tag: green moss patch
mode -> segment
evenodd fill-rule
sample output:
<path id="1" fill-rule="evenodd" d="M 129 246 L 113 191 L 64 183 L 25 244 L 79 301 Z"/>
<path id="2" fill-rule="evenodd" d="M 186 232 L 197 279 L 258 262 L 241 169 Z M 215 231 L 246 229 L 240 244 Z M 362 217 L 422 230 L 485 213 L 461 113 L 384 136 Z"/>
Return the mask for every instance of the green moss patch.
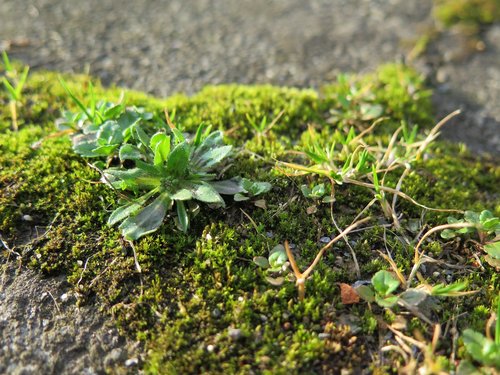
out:
<path id="1" fill-rule="evenodd" d="M 483 25 L 487 25 L 500 20 L 500 0 L 436 0 L 433 13 L 436 19 L 443 23 L 444 27 L 450 27 L 455 25 L 459 25 L 477 28 Z"/>
<path id="2" fill-rule="evenodd" d="M 240 176 L 273 183 L 273 190 L 260 198 L 266 201 L 227 202 L 225 210 L 202 206 L 187 235 L 179 231 L 170 219 L 156 232 L 133 243 L 142 272 L 137 271 L 131 246 L 121 238 L 119 230 L 106 225 L 107 216 L 118 206 L 118 194 L 100 182 L 100 174 L 73 151 L 67 135 L 56 133 L 55 122 L 63 108 L 75 108 L 52 73 L 37 73 L 30 76 L 26 87 L 24 104 L 19 109 L 19 132 L 11 132 L 8 105 L 0 107 L 0 234 L 22 257 L 23 261 L 47 274 L 65 274 L 79 296 L 79 303 L 88 303 L 90 296 L 97 296 L 105 311 L 110 311 L 120 328 L 130 336 L 143 340 L 148 351 L 146 363 L 140 365 L 149 373 L 337 373 L 343 368 L 351 373 L 374 372 L 381 373 L 409 365 L 408 359 L 389 348 L 397 343 L 389 325 L 418 340 L 431 343 L 434 327 L 398 305 L 389 311 L 373 303 L 342 304 L 339 285 L 370 279 L 379 269 L 392 270 L 383 254 L 389 254 L 402 274 L 408 276 L 413 265 L 414 246 L 424 230 L 446 222 L 449 213 L 427 211 L 399 198 L 397 208 L 403 231 L 393 230 L 377 204 L 368 210 L 372 218 L 367 229 L 349 234 L 349 243 L 337 242 L 307 279 L 305 300 L 299 302 L 292 275 L 288 272 L 282 285 L 273 285 L 266 280 L 267 274 L 252 261 L 255 256 L 267 256 L 272 248 L 288 239 L 300 268 L 307 268 L 325 241 L 338 233 L 331 216 L 340 228 L 346 228 L 373 197 L 371 190 L 346 184 L 337 186 L 333 207 L 304 197 L 299 186 L 326 182 L 315 176 L 292 177 L 284 175 L 275 164 L 275 160 L 296 160 L 293 151 L 306 141 L 309 124 L 327 139 L 336 132 L 347 133 L 351 126 L 361 132 L 379 118 L 386 117 L 370 137 L 372 144 L 387 143 L 400 124 L 417 125 L 423 134 L 433 126 L 429 95 L 420 76 L 405 66 L 388 65 L 365 77 L 345 76 L 320 91 L 265 86 L 210 86 L 190 98 L 181 94 L 165 99 L 151 98 L 141 93 L 125 91 L 126 104 L 141 106 L 160 114 L 167 108 L 182 131 L 193 132 L 202 120 L 225 132 L 226 142 L 242 148 L 223 172 L 223 177 Z M 434 284 L 468 280 L 468 289 L 478 293 L 453 299 L 432 299 L 431 303 L 440 307 L 418 311 L 433 322 L 442 324 L 444 334 L 436 351 L 426 358 L 444 371 L 452 370 L 453 345 L 447 321 L 456 322 L 459 331 L 470 326 L 481 330 L 500 287 L 496 270 L 484 261 L 484 254 L 476 242 L 457 239 L 445 241 L 436 234 L 425 243 L 425 250 L 437 261 L 420 270 L 421 283 Z M 479 211 L 486 208 L 500 216 L 500 170 L 496 160 L 475 157 L 462 147 L 436 141 L 405 179 L 400 189 L 425 206 Z M 85 98 L 90 77 L 68 75 L 67 82 L 79 97 Z M 279 119 L 265 134 L 257 135 L 249 123 L 275 119 L 282 113 Z M 121 89 L 96 87 L 97 96 L 117 102 Z M 351 250 L 356 254 L 361 275 L 356 274 Z M 398 178 L 387 176 L 386 183 L 395 188 Z M 0 103 L 7 104 L 6 92 L 0 90 Z M 414 358 L 422 367 L 424 356 Z M 5 250 L 3 257 L 14 256 Z"/>

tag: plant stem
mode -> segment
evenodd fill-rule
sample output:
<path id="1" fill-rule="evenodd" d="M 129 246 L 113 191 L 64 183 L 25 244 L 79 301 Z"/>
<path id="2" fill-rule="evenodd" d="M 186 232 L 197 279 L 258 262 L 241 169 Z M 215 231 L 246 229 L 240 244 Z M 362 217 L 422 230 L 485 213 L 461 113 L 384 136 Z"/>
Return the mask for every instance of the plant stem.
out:
<path id="1" fill-rule="evenodd" d="M 313 262 L 306 270 L 303 274 L 303 278 L 307 278 L 314 268 L 319 262 L 326 250 L 328 249 L 336 242 L 340 239 L 346 236 L 349 232 L 357 227 L 363 223 L 371 219 L 369 216 L 365 218 L 360 220 L 354 223 L 349 226 L 343 231 L 323 247 L 318 253 Z"/>
<path id="2" fill-rule="evenodd" d="M 370 220 L 370 216 L 363 219 L 355 222 L 348 227 L 333 239 L 320 250 L 316 256 L 314 260 L 304 273 L 302 273 L 297 265 L 293 254 L 290 249 L 287 241 L 285 241 L 285 249 L 292 269 L 296 278 L 296 283 L 298 290 L 298 295 L 299 301 L 303 300 L 305 296 L 305 282 L 308 277 L 313 270 L 316 265 L 318 264 L 326 250 L 332 246 L 336 242 L 340 239 L 345 238 L 348 233 L 366 221 Z"/>
<path id="3" fill-rule="evenodd" d="M 18 130 L 17 111 L 17 103 L 14 99 L 9 102 L 12 119 L 12 124 L 13 130 L 17 132 Z"/>
<path id="4" fill-rule="evenodd" d="M 419 249 L 424 240 L 432 234 L 438 231 L 441 231 L 447 229 L 457 229 L 469 227 L 476 227 L 476 225 L 471 223 L 455 223 L 453 224 L 446 224 L 438 226 L 432 228 L 423 235 L 415 248 L 414 263 L 415 263 L 413 267 L 409 277 L 407 281 L 407 285 L 409 286 L 412 280 L 421 264 L 421 259 L 425 251 L 419 253 Z"/>

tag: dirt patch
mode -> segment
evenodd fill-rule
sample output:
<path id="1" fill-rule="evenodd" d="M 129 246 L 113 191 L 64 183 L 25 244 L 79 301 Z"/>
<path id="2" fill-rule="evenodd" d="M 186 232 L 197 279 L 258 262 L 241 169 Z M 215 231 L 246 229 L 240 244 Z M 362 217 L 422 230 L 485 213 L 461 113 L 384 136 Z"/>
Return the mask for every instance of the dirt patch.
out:
<path id="1" fill-rule="evenodd" d="M 71 373 L 88 374 L 100 374 L 111 368 L 117 373 L 133 370 L 139 363 L 141 357 L 138 357 L 139 345 L 126 340 L 98 309 L 96 304 L 90 303 L 77 308 L 75 295 L 66 282 L 64 276 L 43 278 L 35 271 L 11 264 L 4 265 L 0 285 L 0 334 L 2 338 L 0 349 L 0 373 L 11 374 L 67 374 Z"/>

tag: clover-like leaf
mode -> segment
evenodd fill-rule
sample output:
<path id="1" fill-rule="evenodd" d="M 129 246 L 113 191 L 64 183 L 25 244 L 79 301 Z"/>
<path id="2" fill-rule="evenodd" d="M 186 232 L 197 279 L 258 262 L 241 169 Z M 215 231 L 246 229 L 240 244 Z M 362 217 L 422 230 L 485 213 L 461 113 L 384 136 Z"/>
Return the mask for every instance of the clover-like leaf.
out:
<path id="1" fill-rule="evenodd" d="M 360 286 L 355 287 L 355 289 L 359 296 L 364 300 L 368 302 L 374 302 L 375 300 L 375 293 L 372 287 L 365 285 L 358 285 Z"/>
<path id="2" fill-rule="evenodd" d="M 486 252 L 487 252 L 489 256 L 495 259 L 500 260 L 500 241 L 495 242 L 491 243 L 485 245 L 484 248 Z"/>
<path id="3" fill-rule="evenodd" d="M 398 296 L 392 296 L 382 297 L 376 294 L 375 299 L 376 302 L 379 306 L 389 308 L 393 307 L 397 303 L 399 299 Z"/>
<path id="4" fill-rule="evenodd" d="M 279 244 L 272 249 L 269 256 L 269 261 L 270 267 L 272 271 L 279 271 L 284 264 L 288 261 L 288 257 L 287 256 L 286 251 L 283 245 Z"/>
<path id="5" fill-rule="evenodd" d="M 464 215 L 464 219 L 468 222 L 474 224 L 479 224 L 480 222 L 480 215 L 477 213 L 473 211 L 465 211 Z"/>
<path id="6" fill-rule="evenodd" d="M 482 334 L 471 329 L 466 329 L 463 333 L 462 337 L 466 348 L 473 358 L 484 365 L 500 367 L 500 345 L 496 344 L 494 341 L 487 338 Z"/>
<path id="7" fill-rule="evenodd" d="M 270 265 L 268 259 L 262 256 L 257 256 L 253 258 L 253 262 L 260 267 L 264 269 L 266 269 L 270 267 Z"/>
<path id="8" fill-rule="evenodd" d="M 440 234 L 443 239 L 450 239 L 456 237 L 456 234 L 454 230 L 448 229 L 444 229 Z"/>
<path id="9" fill-rule="evenodd" d="M 389 271 L 381 270 L 376 273 L 372 278 L 372 283 L 374 287 L 378 294 L 384 297 L 388 295 L 394 291 L 399 287 L 400 283 Z"/>
<path id="10" fill-rule="evenodd" d="M 421 303 L 427 298 L 428 294 L 424 291 L 420 289 L 411 288 L 409 289 L 399 295 L 400 300 L 404 301 L 407 304 L 414 307 L 418 306 Z"/>

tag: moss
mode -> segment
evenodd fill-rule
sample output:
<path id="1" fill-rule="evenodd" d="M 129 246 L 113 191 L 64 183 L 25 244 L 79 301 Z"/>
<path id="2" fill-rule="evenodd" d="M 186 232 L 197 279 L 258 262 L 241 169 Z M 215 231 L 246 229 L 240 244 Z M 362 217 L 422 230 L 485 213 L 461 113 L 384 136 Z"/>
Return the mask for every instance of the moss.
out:
<path id="1" fill-rule="evenodd" d="M 226 176 L 239 175 L 273 182 L 273 191 L 265 196 L 266 209 L 254 205 L 252 201 L 228 204 L 226 211 L 203 206 L 188 234 L 180 233 L 170 221 L 157 232 L 136 242 L 135 249 L 142 273 L 136 272 L 131 245 L 121 239 L 117 229 L 106 226 L 107 217 L 118 201 L 114 192 L 99 183 L 100 175 L 72 151 L 66 135 L 48 136 L 55 132 L 54 122 L 61 108 L 72 107 L 53 73 L 34 73 L 28 81 L 21 130 L 16 134 L 9 130 L 7 109 L 0 108 L 0 234 L 21 250 L 25 261 L 46 273 L 65 274 L 80 296 L 80 304 L 96 295 L 105 310 L 110 310 L 122 331 L 145 342 L 149 352 L 145 370 L 150 373 L 336 373 L 343 369 L 356 373 L 367 368 L 384 372 L 387 361 L 397 367 L 398 356 L 379 358 L 378 320 L 393 321 L 400 311 L 386 312 L 376 306 L 341 304 L 337 282 L 353 283 L 359 280 L 349 246 L 339 241 L 309 277 L 305 301 L 298 302 L 296 289 L 289 273 L 281 287 L 268 284 L 265 273 L 252 262 L 254 256 L 266 256 L 275 245 L 290 240 L 300 268 L 306 269 L 322 245 L 321 239 L 337 232 L 331 220 L 331 207 L 302 197 L 299 186 L 320 182 L 316 177 L 289 178 L 275 168 L 275 160 L 290 158 L 288 151 L 307 141 L 307 124 L 312 124 L 325 138 L 353 127 L 363 130 L 373 122 L 372 114 L 387 116 L 369 142 L 387 142 L 391 133 L 403 122 L 426 130 L 432 123 L 428 92 L 421 77 L 406 67 L 390 64 L 367 76 L 342 77 L 338 83 L 327 86 L 321 92 L 266 86 L 212 86 L 191 97 L 179 95 L 161 101 L 130 90 L 124 93 L 128 104 L 140 105 L 160 114 L 166 106 L 184 130 L 192 130 L 202 120 L 226 131 L 227 141 L 237 146 L 245 145 L 245 150 L 236 154 Z M 402 190 L 428 206 L 478 210 L 487 207 L 500 214 L 499 169 L 495 160 L 479 159 L 447 143 L 437 143 L 404 181 Z M 430 226 L 442 223 L 450 213 L 427 212 L 399 198 L 397 209 L 403 216 L 403 233 L 375 225 L 388 223 L 377 204 L 371 208 L 374 227 L 348 236 L 359 263 L 362 281 L 369 279 L 377 270 L 390 268 L 380 254 L 390 252 L 400 271 L 407 275 L 412 267 L 413 247 L 403 239 L 416 239 L 421 226 L 412 232 L 412 222 Z M 425 249 L 440 262 L 421 274 L 429 283 L 448 282 L 432 276 L 434 269 L 445 272 L 444 263 L 456 262 L 475 271 L 458 274 L 481 293 L 461 299 L 457 309 L 454 300 L 443 300 L 435 315 L 436 321 L 448 320 L 451 313 L 474 312 L 459 324 L 478 326 L 484 317 L 479 306 L 489 306 L 500 288 L 493 269 L 473 266 L 478 249 L 472 242 L 442 243 L 437 235 Z M 373 197 L 372 192 L 361 187 L 336 186 L 333 214 L 340 228 L 348 225 Z M 254 134 L 247 117 L 273 119 L 283 110 L 282 116 L 264 138 Z M 78 96 L 85 98 L 89 77 L 68 75 L 65 79 Z M 430 340 L 433 329 L 417 318 L 411 320 L 406 335 L 417 329 Z M 121 90 L 96 85 L 96 94 L 111 100 L 118 100 Z M 387 175 L 386 183 L 395 187 L 397 176 Z M 308 214 L 306 208 L 316 204 L 317 212 Z M 0 101 L 5 101 L 5 93 L 0 91 Z M 41 146 L 31 147 L 42 138 Z"/>
<path id="2" fill-rule="evenodd" d="M 435 0 L 435 3 L 433 11 L 435 18 L 442 22 L 445 27 L 450 27 L 458 24 L 471 27 L 477 28 L 482 25 L 486 25 L 500 20 L 500 0 Z"/>

